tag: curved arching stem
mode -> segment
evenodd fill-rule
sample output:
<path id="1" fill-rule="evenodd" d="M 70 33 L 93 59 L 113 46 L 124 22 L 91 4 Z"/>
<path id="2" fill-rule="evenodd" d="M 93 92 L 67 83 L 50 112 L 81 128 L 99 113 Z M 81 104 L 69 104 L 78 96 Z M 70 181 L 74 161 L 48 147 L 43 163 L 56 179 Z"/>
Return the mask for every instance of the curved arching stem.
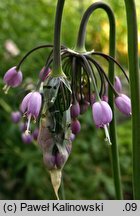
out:
<path id="1" fill-rule="evenodd" d="M 21 65 L 30 54 L 39 49 L 44 48 L 53 48 L 53 45 L 48 45 L 50 44 L 46 45 L 41 45 L 34 48 L 27 52 L 23 57 L 18 64 L 16 68 L 17 68 L 18 71 Z"/>
<path id="2" fill-rule="evenodd" d="M 88 7 L 83 16 L 81 21 L 78 33 L 77 42 L 75 50 L 83 52 L 86 50 L 85 47 L 86 30 L 87 25 L 90 15 L 94 13 L 93 12 L 97 9 L 102 9 L 107 13 L 109 20 L 110 24 L 110 28 L 111 28 L 110 30 L 111 32 L 111 29 L 115 29 L 115 20 L 114 15 L 110 7 L 106 4 L 102 2 L 97 2 L 95 3 L 94 3 L 90 6 Z"/>
<path id="3" fill-rule="evenodd" d="M 75 51 L 76 50 L 81 52 L 85 52 L 85 43 L 86 29 L 87 23 L 91 14 L 97 9 L 102 9 L 107 13 L 109 21 L 110 26 L 109 39 L 109 55 L 115 58 L 116 44 L 116 29 L 115 18 L 113 13 L 110 7 L 106 4 L 102 2 L 96 2 L 89 7 L 84 14 L 82 19 L 81 22 L 78 34 L 77 42 Z M 119 157 L 117 140 L 116 131 L 116 123 L 114 109 L 114 99 L 112 90 L 109 87 L 108 91 L 109 99 L 109 103 L 111 107 L 113 114 L 114 118 L 110 124 L 110 136 L 112 144 L 110 148 L 112 165 L 113 174 L 114 178 L 114 182 L 116 194 L 116 199 L 122 199 L 122 194 L 121 181 L 120 174 Z M 109 64 L 109 79 L 113 86 L 114 82 L 114 63 L 110 61 Z"/>
<path id="4" fill-rule="evenodd" d="M 124 0 L 126 8 L 127 21 L 128 35 L 128 55 L 129 67 L 130 87 L 131 93 L 132 113 L 132 132 L 133 152 L 133 181 L 134 199 L 140 200 L 140 168 L 139 164 L 140 152 L 140 74 L 138 62 L 138 38 L 137 19 L 136 14 L 135 1 L 133 0 Z"/>

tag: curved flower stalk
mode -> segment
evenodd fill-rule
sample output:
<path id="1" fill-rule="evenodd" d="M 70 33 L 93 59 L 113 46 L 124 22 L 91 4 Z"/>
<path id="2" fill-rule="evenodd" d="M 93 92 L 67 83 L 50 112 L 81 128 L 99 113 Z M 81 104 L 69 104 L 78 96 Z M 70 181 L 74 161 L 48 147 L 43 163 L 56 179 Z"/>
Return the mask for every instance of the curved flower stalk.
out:
<path id="1" fill-rule="evenodd" d="M 109 61 L 110 57 L 115 57 L 115 48 L 116 44 L 115 43 L 116 35 L 116 31 L 115 18 L 113 13 L 110 7 L 102 2 L 98 2 L 94 4 L 93 4 L 88 8 L 83 17 L 81 23 L 78 36 L 76 49 L 81 50 L 85 50 L 85 37 L 86 27 L 89 17 L 93 11 L 94 11 L 99 8 L 103 9 L 107 14 L 109 19 L 110 28 L 109 37 L 109 54 L 110 54 L 109 58 L 105 55 L 101 53 L 100 54 L 96 52 L 97 53 L 94 52 L 95 55 L 98 54 L 105 57 L 106 56 L 106 58 L 109 62 L 109 78 L 111 83 L 113 84 L 114 82 L 114 63 L 111 61 Z M 120 171 L 119 162 L 118 149 L 116 131 L 116 127 L 114 111 L 114 102 L 113 93 L 111 89 L 112 88 L 109 88 L 108 93 L 109 97 L 109 101 L 113 114 L 114 117 L 111 123 L 110 124 L 110 133 L 113 144 L 111 147 L 111 153 L 112 167 L 114 179 L 114 182 L 116 194 L 117 199 L 122 199 L 122 193 L 120 177 Z M 108 134 L 107 130 L 104 131 Z M 126 76 L 125 72 L 124 73 Z M 126 77 L 128 80 L 127 76 Z"/>
<path id="2" fill-rule="evenodd" d="M 43 68 L 39 74 L 39 79 L 33 92 L 29 92 L 22 101 L 20 109 L 27 116 L 28 122 L 25 130 L 25 135 L 21 136 L 27 144 L 31 138 L 29 132 L 30 121 L 33 117 L 39 124 L 39 133 L 36 138 L 43 153 L 43 161 L 50 173 L 51 179 L 57 197 L 59 200 L 58 191 L 61 181 L 62 170 L 71 152 L 72 142 L 80 132 L 81 126 L 80 122 L 78 118 L 87 111 L 89 107 L 92 107 L 92 113 L 96 128 L 97 127 L 104 127 L 105 139 L 111 148 L 112 154 L 112 160 L 114 175 L 114 179 L 116 190 L 116 198 L 121 200 L 122 196 L 118 160 L 117 142 L 116 141 L 114 113 L 114 99 L 116 98 L 116 103 L 122 113 L 124 111 L 122 108 L 126 102 L 129 107 L 130 103 L 122 95 L 119 88 L 114 87 L 114 63 L 118 66 L 129 82 L 127 75 L 122 67 L 115 59 L 115 22 L 112 10 L 106 4 L 99 2 L 92 4 L 85 13 L 81 22 L 78 36 L 77 47 L 73 50 L 61 45 L 61 24 L 63 8 L 65 0 L 58 0 L 56 11 L 54 35 L 54 45 L 44 45 L 36 47 L 29 51 L 20 61 L 16 68 L 19 69 L 27 57 L 33 52 L 42 48 L 51 48 L 50 52 L 43 67 Z M 110 24 L 110 55 L 92 50 L 87 52 L 85 48 L 85 37 L 87 21 L 91 13 L 98 8 L 102 8 L 107 12 Z M 98 56 L 104 57 L 108 63 L 109 61 L 109 76 L 94 56 Z M 108 129 L 110 124 L 110 131 Z"/>
<path id="3" fill-rule="evenodd" d="M 140 147 L 140 97 L 140 72 L 138 62 L 138 35 L 137 20 L 135 2 L 134 0 L 124 0 L 126 8 L 127 21 L 128 31 L 128 50 L 129 70 L 130 82 L 130 86 L 132 101 L 132 133 L 133 153 L 133 181 L 134 199 L 140 200 L 140 188 L 139 184 L 140 180 L 140 169 L 138 163 L 139 165 Z"/>

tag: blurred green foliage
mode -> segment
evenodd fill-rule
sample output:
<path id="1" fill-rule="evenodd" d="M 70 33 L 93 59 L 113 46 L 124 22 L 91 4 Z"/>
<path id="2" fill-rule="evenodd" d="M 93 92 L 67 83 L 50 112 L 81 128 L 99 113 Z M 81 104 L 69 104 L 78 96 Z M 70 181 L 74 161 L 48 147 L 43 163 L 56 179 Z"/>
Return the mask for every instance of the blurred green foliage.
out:
<path id="1" fill-rule="evenodd" d="M 30 144 L 23 144 L 18 126 L 11 123 L 10 114 L 12 110 L 17 110 L 21 101 L 22 95 L 18 89 L 11 89 L 7 97 L 1 90 L 0 93 L 0 199 L 55 199 L 55 198 L 48 173 L 42 161 L 42 155 L 36 143 Z M 82 128 L 81 132 L 73 143 L 73 148 L 72 153 L 63 171 L 63 177 L 66 199 L 115 199 L 115 195 L 108 147 L 104 140 L 104 134 L 101 129 L 96 129 L 91 118 L 91 109 L 87 113 L 80 117 Z M 6 0 L 0 2 L 0 60 L 0 90 L 3 87 L 2 78 L 6 70 L 16 64 L 27 51 L 40 44 L 53 43 L 53 31 L 55 8 L 57 0 L 45 0 L 31 1 L 25 0 Z M 132 199 L 132 177 L 131 122 L 116 111 L 117 115 L 117 129 L 119 144 L 120 162 L 124 195 L 124 199 Z M 75 46 L 79 23 L 81 19 L 81 15 L 90 3 L 95 2 L 90 0 L 67 0 L 65 5 L 62 30 L 62 43 L 71 48 Z M 88 24 L 86 42 L 87 49 L 94 49 L 108 53 L 108 23 L 105 13 L 100 10 L 92 15 Z M 103 2 L 109 3 L 115 13 L 117 21 L 117 60 L 127 69 L 126 28 L 126 22 L 124 4 L 122 0 L 115 1 L 111 0 L 107 0 Z M 43 66 L 49 51 L 45 49 L 32 54 L 23 65 L 22 70 L 24 73 L 24 77 L 28 76 L 37 81 L 38 73 Z M 9 53 L 6 48 L 5 44 L 8 39 L 13 41 L 21 52 L 15 56 Z M 122 79 L 124 86 L 124 91 L 128 91 L 128 86 L 123 78 Z M 138 15 L 140 12 L 138 9 Z"/>

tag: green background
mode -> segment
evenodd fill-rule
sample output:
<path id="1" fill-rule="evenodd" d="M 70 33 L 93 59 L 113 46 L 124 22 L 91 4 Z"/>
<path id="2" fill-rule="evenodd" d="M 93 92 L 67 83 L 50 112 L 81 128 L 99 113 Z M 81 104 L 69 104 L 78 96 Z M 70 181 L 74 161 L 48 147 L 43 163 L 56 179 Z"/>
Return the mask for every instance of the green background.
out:
<path id="1" fill-rule="evenodd" d="M 11 112 L 18 109 L 23 96 L 22 90 L 16 89 L 10 89 L 8 95 L 5 95 L 2 90 L 4 84 L 2 80 L 5 72 L 11 67 L 17 64 L 24 54 L 29 50 L 38 45 L 49 43 L 53 43 L 53 35 L 54 19 L 56 0 L 36 0 L 32 1 L 24 0 L 6 0 L 0 2 L 0 199 L 55 199 L 48 172 L 45 167 L 42 160 L 42 154 L 36 142 L 29 144 L 24 144 L 21 139 L 21 134 L 19 130 L 19 126 L 11 123 Z M 104 140 L 104 132 L 100 129 L 96 129 L 92 119 L 91 109 L 79 118 L 82 126 L 81 131 L 77 136 L 73 144 L 72 152 L 63 170 L 63 179 L 66 199 L 115 199 L 115 195 L 109 153 L 108 147 Z M 124 116 L 116 110 L 118 139 L 121 171 L 121 178 L 123 186 L 124 199 L 132 199 L 132 163 L 131 128 L 131 119 Z M 66 0 L 62 25 L 62 43 L 70 48 L 74 48 L 81 18 L 84 11 L 94 1 L 88 0 Z M 86 39 L 86 44 L 87 50 L 94 49 L 108 54 L 108 21 L 105 12 L 98 10 L 91 16 L 88 25 Z M 116 58 L 128 74 L 127 55 L 127 34 L 125 10 L 123 0 L 114 1 L 112 0 L 106 0 L 105 3 L 109 3 L 115 13 L 117 28 L 117 45 Z M 22 66 L 25 82 L 33 81 L 37 82 L 38 74 L 44 64 L 50 49 L 44 49 L 32 54 Z M 10 54 L 5 47 L 5 42 L 9 39 L 13 41 L 21 52 L 16 56 Z M 123 84 L 123 92 L 129 94 L 129 87 L 124 77 L 116 67 L 116 74 L 120 77 Z M 137 15 L 140 16 L 140 4 L 136 0 L 137 8 Z M 103 60 L 101 63 L 107 72 L 107 65 Z"/>

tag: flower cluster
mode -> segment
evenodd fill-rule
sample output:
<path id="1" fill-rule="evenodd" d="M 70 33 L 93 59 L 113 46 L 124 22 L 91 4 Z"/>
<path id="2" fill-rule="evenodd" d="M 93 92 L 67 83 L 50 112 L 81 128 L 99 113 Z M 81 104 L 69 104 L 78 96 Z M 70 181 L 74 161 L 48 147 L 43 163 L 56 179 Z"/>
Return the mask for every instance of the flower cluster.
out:
<path id="1" fill-rule="evenodd" d="M 98 63 L 90 57 L 90 61 L 97 67 L 97 71 L 100 73 L 101 79 L 101 87 L 100 92 L 97 88 L 97 80 L 95 81 L 95 77 L 94 71 L 87 67 L 89 63 L 83 54 L 84 58 L 77 53 L 73 54 L 71 50 L 62 48 L 62 53 L 66 52 L 69 56 L 69 58 L 76 58 L 78 62 L 73 64 L 73 59 L 72 59 L 70 64 L 68 60 L 63 59 L 64 63 L 63 70 L 68 78 L 55 79 L 51 75 L 51 69 L 48 67 L 43 67 L 39 73 L 40 83 L 38 90 L 33 91 L 28 93 L 23 99 L 20 106 L 20 111 L 12 114 L 12 118 L 14 122 L 18 122 L 18 120 L 21 116 L 20 112 L 25 116 L 27 117 L 27 126 L 25 131 L 25 135 L 22 135 L 22 139 L 26 142 L 31 142 L 32 138 L 30 134 L 30 123 L 32 119 L 36 122 L 36 119 L 41 119 L 41 111 L 44 103 L 48 107 L 52 107 L 56 99 L 59 104 L 56 111 L 53 110 L 52 115 L 56 115 L 55 112 L 59 112 L 61 106 L 60 103 L 64 103 L 63 105 L 64 107 L 67 99 L 69 102 L 69 107 L 71 118 L 71 129 L 70 140 L 73 141 L 75 137 L 81 130 L 81 125 L 78 119 L 78 116 L 84 114 L 91 105 L 93 118 L 95 124 L 97 128 L 105 128 L 105 132 L 109 124 L 112 120 L 113 116 L 112 111 L 108 103 L 108 97 L 107 93 L 108 85 L 110 85 L 104 71 Z M 115 103 L 120 112 L 126 115 L 131 115 L 131 102 L 129 97 L 122 93 L 122 84 L 119 78 L 116 75 L 114 82 L 114 88 L 112 85 L 110 86 L 115 93 Z M 4 76 L 4 81 L 7 86 L 6 92 L 10 85 L 12 88 L 21 84 L 22 76 L 22 72 L 13 67 L 14 68 L 9 69 Z M 64 96 L 66 90 L 63 86 L 66 81 L 65 87 L 71 91 L 72 91 L 72 94 L 68 94 L 66 99 Z M 110 140 L 109 135 L 106 139 Z M 79 72 L 75 73 L 76 69 Z M 59 101 L 57 98 L 59 94 Z M 60 80 L 61 80 L 62 84 L 60 84 Z M 59 92 L 61 88 L 61 92 Z M 65 108 L 63 112 L 66 110 Z"/>

